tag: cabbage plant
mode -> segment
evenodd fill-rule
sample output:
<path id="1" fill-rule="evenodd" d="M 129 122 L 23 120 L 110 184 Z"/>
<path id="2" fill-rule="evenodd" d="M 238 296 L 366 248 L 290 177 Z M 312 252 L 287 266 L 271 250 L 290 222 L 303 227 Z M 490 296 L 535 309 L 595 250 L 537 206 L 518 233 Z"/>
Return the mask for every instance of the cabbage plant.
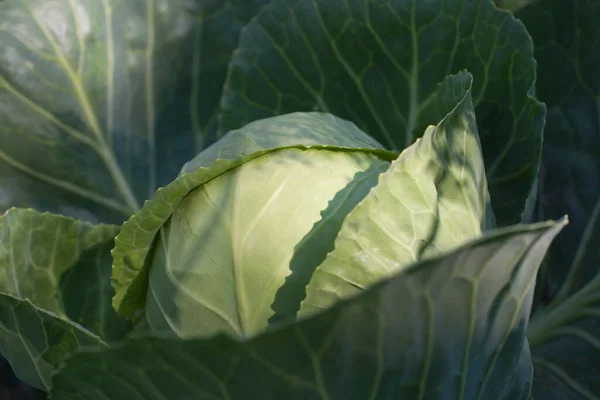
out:
<path id="1" fill-rule="evenodd" d="M 50 399 L 506 399 L 597 399 L 600 388 L 594 367 L 600 356 L 598 259 L 594 249 L 600 205 L 597 174 L 599 9 L 593 0 L 429 0 L 313 0 L 0 0 L 0 352 L 18 379 Z M 1 381 L 0 398 L 16 395 L 5 390 Z"/>
<path id="2" fill-rule="evenodd" d="M 270 319 L 294 318 L 298 308 L 301 316 L 326 308 L 419 260 L 445 252 L 481 235 L 493 218 L 470 95 L 471 75 L 463 73 L 441 83 L 435 106 L 450 112 L 437 126 L 428 128 L 423 137 L 400 154 L 389 152 L 353 124 L 323 113 L 294 113 L 260 120 L 230 132 L 185 165 L 179 177 L 156 194 L 141 211 L 124 224 L 113 251 L 113 278 L 116 294 L 113 304 L 117 310 L 133 318 L 142 312 L 151 331 L 170 331 L 181 337 L 204 336 L 220 332 L 247 338 L 265 329 Z M 306 287 L 307 297 L 299 307 Z"/>

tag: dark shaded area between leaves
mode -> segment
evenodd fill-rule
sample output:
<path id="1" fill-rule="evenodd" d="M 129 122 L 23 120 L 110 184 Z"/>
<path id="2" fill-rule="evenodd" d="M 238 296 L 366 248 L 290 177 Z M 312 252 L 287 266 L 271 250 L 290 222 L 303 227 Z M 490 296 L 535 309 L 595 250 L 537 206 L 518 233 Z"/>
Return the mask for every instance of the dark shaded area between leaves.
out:
<path id="1" fill-rule="evenodd" d="M 38 390 L 27 385 L 18 380 L 14 374 L 8 362 L 4 358 L 0 356 L 0 400 L 40 400 L 47 399 L 47 395 L 42 391 Z"/>

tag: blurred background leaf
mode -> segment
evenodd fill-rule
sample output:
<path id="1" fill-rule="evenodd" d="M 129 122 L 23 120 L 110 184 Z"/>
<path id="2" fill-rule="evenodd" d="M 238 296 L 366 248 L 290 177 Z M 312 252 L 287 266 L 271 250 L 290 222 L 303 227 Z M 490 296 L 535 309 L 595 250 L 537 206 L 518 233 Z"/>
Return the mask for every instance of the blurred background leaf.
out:
<path id="1" fill-rule="evenodd" d="M 214 139 L 216 116 L 228 62 L 238 40 L 238 33 L 267 0 L 224 1 L 184 0 L 4 0 L 0 8 L 0 116 L 0 211 L 15 206 L 54 212 L 96 222 L 120 223 L 138 210 L 143 201 L 176 176 L 183 164 Z"/>
<path id="2" fill-rule="evenodd" d="M 535 43 L 535 57 L 538 64 L 537 97 L 547 104 L 548 112 L 544 138 L 543 155 L 539 178 L 539 192 L 536 213 L 539 220 L 568 214 L 570 223 L 552 245 L 538 279 L 536 312 L 533 317 L 528 335 L 531 343 L 535 374 L 533 395 L 537 399 L 600 399 L 600 308 L 600 253 L 597 248 L 600 238 L 600 132 L 599 122 L 600 76 L 597 69 L 600 64 L 600 2 L 593 0 L 539 0 L 524 8 L 516 14 L 525 24 Z"/>
<path id="3" fill-rule="evenodd" d="M 113 291 L 110 285 L 111 267 L 110 250 L 120 227 L 111 225 L 98 225 L 48 213 L 42 213 L 29 209 L 12 209 L 0 218 L 0 354 L 8 360 L 21 380 L 39 389 L 49 389 L 51 375 L 65 358 L 86 344 L 102 344 L 106 341 L 121 339 L 131 328 L 130 323 L 116 314 L 110 305 Z"/>

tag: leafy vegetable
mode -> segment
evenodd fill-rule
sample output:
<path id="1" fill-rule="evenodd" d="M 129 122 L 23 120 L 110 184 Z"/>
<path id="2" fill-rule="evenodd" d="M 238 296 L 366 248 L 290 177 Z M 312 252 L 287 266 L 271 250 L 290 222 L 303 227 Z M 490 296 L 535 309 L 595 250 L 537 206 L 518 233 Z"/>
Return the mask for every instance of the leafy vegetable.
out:
<path id="1" fill-rule="evenodd" d="M 225 336 L 185 341 L 152 337 L 132 340 L 112 350 L 80 352 L 68 361 L 63 372 L 55 377 L 52 396 L 63 399 L 75 398 L 94 399 L 117 398 L 146 399 L 182 398 L 263 398 L 318 399 L 413 398 L 434 399 L 447 397 L 466 398 L 515 399 L 512 394 L 528 375 L 512 376 L 513 368 L 520 363 L 530 364 L 528 357 L 520 361 L 521 354 L 528 345 L 523 340 L 536 270 L 551 240 L 564 225 L 563 221 L 503 229 L 469 244 L 452 253 L 410 267 L 403 273 L 374 287 L 368 292 L 348 302 L 344 302 L 315 317 L 244 342 L 235 341 Z"/>
<path id="2" fill-rule="evenodd" d="M 154 225 L 138 220 L 142 213 L 124 224 L 123 232 L 135 237 L 159 229 L 152 240 L 154 251 L 138 262 L 144 267 L 135 275 L 117 283 L 116 306 L 122 297 L 144 296 L 146 321 L 152 331 L 170 331 L 185 337 L 224 332 L 242 337 L 251 336 L 267 327 L 276 293 L 288 275 L 295 245 L 306 236 L 321 236 L 319 230 L 310 228 L 321 218 L 346 217 L 338 211 L 347 198 L 335 193 L 350 185 L 354 187 L 357 179 L 377 183 L 377 176 L 388 167 L 371 154 L 381 146 L 362 148 L 370 139 L 356 128 L 323 114 L 292 114 L 259 121 L 231 132 L 184 168 L 185 173 L 163 190 L 178 193 L 177 197 L 160 193 L 144 207 L 148 210 L 162 208 L 155 216 L 169 205 L 172 213 Z M 438 127 L 430 129 L 422 139 L 404 151 L 365 198 L 351 197 L 350 212 L 339 231 L 320 238 L 319 243 L 333 250 L 315 272 L 307 287 L 308 297 L 304 306 L 326 308 L 360 288 L 365 289 L 376 281 L 425 256 L 446 251 L 479 236 L 488 217 L 485 212 L 488 195 L 470 94 L 471 76 L 463 73 L 440 84 L 437 109 L 452 109 Z M 118 237 L 114 253 L 123 254 L 123 259 L 133 259 L 141 253 L 122 238 Z M 253 136 L 269 137 L 275 128 L 278 132 L 266 143 L 274 149 L 267 153 L 261 149 L 247 160 L 243 158 L 256 146 Z M 307 149 L 281 149 L 281 142 L 308 144 L 312 136 L 320 139 L 318 145 Z M 234 157 L 229 168 L 222 168 L 219 161 L 211 162 L 214 167 L 202 168 L 203 160 L 224 159 L 223 149 Z M 129 264 L 114 264 L 115 275 L 127 276 Z M 306 264 L 301 267 L 310 269 L 308 277 L 316 265 Z M 350 137 L 339 128 L 353 129 Z M 340 201 L 327 204 L 335 195 Z M 164 204 L 164 197 L 172 199 L 171 204 Z M 315 296 L 330 296 L 329 301 Z M 393 216 L 400 207 L 401 215 Z"/>
<path id="3" fill-rule="evenodd" d="M 0 352 L 21 380 L 59 399 L 189 398 L 593 400 L 598 398 L 600 275 L 594 244 L 598 237 L 598 81 L 600 7 L 592 0 L 350 0 L 343 2 L 323 0 L 0 0 L 0 214 L 0 340 Z"/>
<path id="4" fill-rule="evenodd" d="M 180 177 L 167 186 L 158 190 L 153 199 L 146 203 L 144 208 L 123 225 L 122 230 L 116 239 L 116 246 L 112 253 L 114 258 L 113 275 L 113 283 L 117 293 L 112 303 L 119 312 L 131 318 L 142 310 L 145 304 L 148 274 L 146 260 L 159 230 L 168 219 L 181 201 L 191 190 L 246 162 L 274 151 L 289 148 L 354 148 L 378 154 L 383 158 L 391 158 L 395 155 L 382 149 L 380 145 L 348 122 L 340 120 L 330 115 L 296 115 L 292 114 L 273 121 L 267 120 L 258 121 L 237 132 L 233 132 L 217 144 L 207 149 L 184 166 Z"/>
<path id="5" fill-rule="evenodd" d="M 324 309 L 385 277 L 390 276 L 412 262 L 444 252 L 479 236 L 493 215 L 486 202 L 489 198 L 470 95 L 471 77 L 467 74 L 462 74 L 444 81 L 439 89 L 439 97 L 446 100 L 456 94 L 458 104 L 437 127 L 429 127 L 423 137 L 404 151 L 381 177 L 379 183 L 368 195 L 346 218 L 335 243 L 335 248 L 315 272 L 307 288 L 307 295 L 299 314 L 306 314 L 313 310 Z M 462 86 L 467 90 L 457 91 Z"/>
<path id="6" fill-rule="evenodd" d="M 157 237 L 152 258 L 148 263 L 149 277 L 146 318 L 151 328 L 158 331 L 171 329 L 182 336 L 203 335 L 221 331 L 241 336 L 251 335 L 265 328 L 272 313 L 270 306 L 278 289 L 290 271 L 289 266 L 294 247 L 320 218 L 330 218 L 332 213 L 337 213 L 340 205 L 328 205 L 328 201 L 348 185 L 356 186 L 356 179 L 367 180 L 374 186 L 378 175 L 388 164 L 369 154 L 318 149 L 283 149 L 256 158 L 218 176 L 191 191 L 177 206 Z M 311 125 L 311 118 L 296 117 L 300 124 Z M 271 123 L 278 126 L 280 119 L 274 119 Z M 243 129 L 233 134 L 244 134 Z M 342 197 L 338 203 L 348 201 Z M 361 199 L 353 197 L 353 203 Z"/>

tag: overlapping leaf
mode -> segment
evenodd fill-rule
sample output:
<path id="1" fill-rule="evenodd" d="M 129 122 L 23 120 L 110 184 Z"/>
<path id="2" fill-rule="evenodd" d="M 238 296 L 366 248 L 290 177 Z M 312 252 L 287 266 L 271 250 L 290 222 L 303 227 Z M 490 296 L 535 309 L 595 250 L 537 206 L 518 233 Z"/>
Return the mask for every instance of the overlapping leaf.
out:
<path id="1" fill-rule="evenodd" d="M 184 162 L 188 160 L 214 136 L 217 108 L 229 58 L 237 43 L 239 30 L 267 0 L 256 0 L 241 6 L 232 1 L 170 0 L 5 0 L 0 5 L 0 141 L 0 212 L 11 206 L 32 207 L 94 221 L 121 222 L 136 211 L 154 191 L 174 178 Z"/>
<path id="2" fill-rule="evenodd" d="M 376 185 L 379 174 L 390 165 L 387 161 L 381 160 L 369 152 L 295 148 L 280 150 L 244 163 L 189 192 L 162 227 L 154 243 L 154 250 L 148 262 L 149 280 L 145 317 L 153 331 L 172 332 L 181 337 L 207 336 L 222 332 L 242 337 L 252 336 L 265 329 L 273 312 L 271 305 L 277 292 L 290 272 L 290 259 L 297 245 L 319 220 L 344 217 L 338 214 L 352 210 L 352 202 L 348 207 L 346 197 L 338 194 L 353 189 L 357 181 L 366 179 L 371 186 Z M 335 233 L 328 236 L 317 233 L 321 246 L 333 247 Z M 319 252 L 319 245 L 305 251 L 313 253 Z"/>
<path id="3" fill-rule="evenodd" d="M 51 386 L 51 376 L 66 358 L 87 345 L 106 346 L 105 342 L 95 334 L 78 324 L 58 316 L 46 310 L 42 307 L 37 307 L 28 300 L 19 299 L 12 296 L 0 293 L 0 352 L 9 362 L 16 376 L 22 381 L 38 389 L 48 391 Z"/>
<path id="4" fill-rule="evenodd" d="M 115 242 L 113 270 L 113 285 L 116 291 L 113 303 L 118 312 L 131 318 L 139 316 L 144 309 L 148 290 L 148 263 L 146 259 L 151 252 L 156 237 L 159 231 L 185 196 L 192 190 L 242 164 L 271 152 L 285 148 L 347 150 L 349 149 L 375 155 L 382 160 L 391 160 L 397 157 L 396 153 L 384 150 L 380 144 L 352 124 L 329 114 L 316 113 L 293 113 L 253 122 L 236 131 L 232 131 L 218 142 L 201 153 L 183 167 L 181 175 L 169 185 L 158 190 L 151 200 L 145 203 L 143 209 L 124 224 Z"/>
<path id="5" fill-rule="evenodd" d="M 277 289 L 274 300 L 270 306 L 274 313 L 269 320 L 270 325 L 277 324 L 284 320 L 288 322 L 293 321 L 302 301 L 306 296 L 306 287 L 311 280 L 315 269 L 324 261 L 326 257 L 335 247 L 335 240 L 346 217 L 365 197 L 378 182 L 381 174 L 389 167 L 390 163 L 381 161 L 377 162 L 372 162 L 371 166 L 363 172 L 356 174 L 350 182 L 342 189 L 337 192 L 330 201 L 325 209 L 320 213 L 321 217 L 312 227 L 308 233 L 294 247 L 289 264 L 289 272 L 281 286 Z"/>
<path id="6" fill-rule="evenodd" d="M 111 261 L 107 256 L 119 227 L 108 225 L 95 225 L 52 214 L 20 209 L 10 209 L 0 220 L 0 294 L 1 298 L 0 325 L 0 353 L 7 358 L 20 378 L 33 386 L 48 390 L 50 374 L 66 356 L 83 345 L 101 343 L 105 340 L 119 339 L 131 328 L 123 318 L 118 317 L 111 307 L 112 289 L 110 285 Z"/>
<path id="7" fill-rule="evenodd" d="M 431 125 L 437 124 L 443 117 L 428 108 L 438 83 L 448 75 L 466 69 L 474 75 L 473 101 L 475 105 L 493 208 L 500 226 L 519 222 L 538 169 L 545 110 L 543 105 L 528 95 L 536 76 L 532 42 L 524 27 L 509 13 L 500 11 L 488 0 L 433 1 L 407 0 L 376 1 L 282 0 L 265 7 L 242 32 L 239 47 L 233 56 L 222 100 L 223 112 L 219 124 L 222 133 L 253 120 L 293 111 L 320 110 L 350 120 L 389 148 L 401 150 L 409 145 Z"/>
<path id="8" fill-rule="evenodd" d="M 535 94 L 548 105 L 548 119 L 545 131 L 544 150 L 540 175 L 540 190 L 537 211 L 539 218 L 549 218 L 567 213 L 572 223 L 557 239 L 551 248 L 539 285 L 539 313 L 534 314 L 530 333 L 535 372 L 533 395 L 537 399 L 600 399 L 600 371 L 595 366 L 600 364 L 600 257 L 597 244 L 600 239 L 600 134 L 599 120 L 600 76 L 597 69 L 600 62 L 600 3 L 593 0 L 548 0 L 535 2 L 518 13 L 533 37 L 539 74 Z"/>
<path id="9" fill-rule="evenodd" d="M 314 317 L 244 342 L 238 342 L 222 336 L 211 339 L 182 340 L 153 338 L 135 338 L 111 350 L 81 352 L 69 359 L 60 373 L 54 376 L 51 396 L 62 399 L 105 399 L 121 398 L 146 400 L 171 398 L 218 399 L 276 398 L 297 399 L 373 399 L 377 398 L 464 399 L 516 399 L 515 393 L 529 394 L 522 381 L 530 378 L 530 374 L 514 375 L 517 364 L 526 370 L 529 363 L 524 336 L 537 269 L 551 240 L 565 224 L 550 222 L 501 230 L 466 245 L 444 257 L 426 261 L 387 281 L 375 286 L 368 292 Z"/>
<path id="10" fill-rule="evenodd" d="M 472 76 L 465 72 L 447 78 L 439 87 L 435 101 L 443 104 L 438 107 L 452 110 L 436 127 L 429 127 L 423 137 L 404 151 L 381 176 L 378 185 L 347 215 L 335 243 L 335 248 L 317 269 L 306 289 L 307 296 L 300 310 L 301 316 L 329 307 L 341 299 L 352 296 L 384 278 L 392 275 L 418 260 L 448 251 L 481 235 L 491 214 L 487 185 L 471 97 Z"/>

